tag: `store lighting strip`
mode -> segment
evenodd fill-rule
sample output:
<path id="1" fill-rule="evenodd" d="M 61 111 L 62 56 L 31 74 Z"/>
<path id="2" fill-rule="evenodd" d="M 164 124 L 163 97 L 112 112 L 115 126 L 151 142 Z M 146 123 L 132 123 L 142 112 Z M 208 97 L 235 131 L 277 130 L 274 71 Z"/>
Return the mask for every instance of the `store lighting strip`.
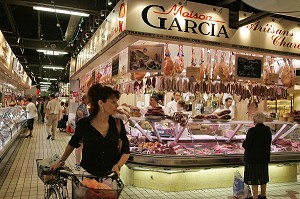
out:
<path id="1" fill-rule="evenodd" d="M 40 84 L 49 85 L 53 84 L 50 82 L 40 82 Z"/>
<path id="2" fill-rule="evenodd" d="M 33 6 L 34 11 L 35 10 L 42 11 L 51 12 L 63 14 L 75 15 L 77 16 L 87 17 L 91 16 L 87 13 L 72 11 L 60 9 L 46 7 L 38 6 Z"/>
<path id="3" fill-rule="evenodd" d="M 43 78 L 43 80 L 51 80 L 56 81 L 58 79 L 54 78 Z"/>
<path id="4" fill-rule="evenodd" d="M 64 67 L 56 66 L 48 65 L 44 65 L 43 68 L 46 69 L 51 69 L 56 70 L 54 69 L 60 70 L 64 70 Z"/>
<path id="5" fill-rule="evenodd" d="M 37 52 L 41 52 L 45 54 L 46 55 L 57 55 L 55 56 L 59 55 L 63 55 L 68 54 L 67 52 L 59 51 L 55 51 L 43 50 L 39 49 L 38 51 L 37 49 Z"/>

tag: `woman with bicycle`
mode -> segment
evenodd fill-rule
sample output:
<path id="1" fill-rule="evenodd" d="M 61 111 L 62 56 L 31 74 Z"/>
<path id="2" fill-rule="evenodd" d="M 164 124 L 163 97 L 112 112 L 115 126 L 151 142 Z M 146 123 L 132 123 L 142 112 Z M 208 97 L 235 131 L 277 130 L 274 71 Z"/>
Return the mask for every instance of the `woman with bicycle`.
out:
<path id="1" fill-rule="evenodd" d="M 120 169 L 125 164 L 129 157 L 129 143 L 126 135 L 126 131 L 123 122 L 119 119 L 115 119 L 112 115 L 118 114 L 118 102 L 120 95 L 119 91 L 114 90 L 110 87 L 99 84 L 95 84 L 90 87 L 87 95 L 90 103 L 90 114 L 89 116 L 78 121 L 74 134 L 68 144 L 63 155 L 61 156 L 61 160 L 50 168 L 53 169 L 63 166 L 66 160 L 75 148 L 80 146 L 79 141 L 82 140 L 84 147 L 82 151 L 82 158 L 80 166 L 92 175 L 101 176 L 105 175 L 109 172 L 113 171 L 120 175 Z"/>

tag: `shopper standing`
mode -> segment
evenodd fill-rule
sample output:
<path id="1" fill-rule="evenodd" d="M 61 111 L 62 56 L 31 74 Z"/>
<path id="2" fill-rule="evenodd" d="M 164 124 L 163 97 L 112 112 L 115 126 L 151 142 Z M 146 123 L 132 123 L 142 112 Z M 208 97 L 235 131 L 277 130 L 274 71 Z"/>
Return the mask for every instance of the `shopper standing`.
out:
<path id="1" fill-rule="evenodd" d="M 26 137 L 26 138 L 31 137 L 33 137 L 32 130 L 33 132 L 34 119 L 37 114 L 37 110 L 35 105 L 32 101 L 32 99 L 30 96 L 28 99 L 29 102 L 26 107 L 27 119 L 27 125 L 29 132 L 29 133 Z"/>
<path id="2" fill-rule="evenodd" d="M 116 171 L 120 176 L 120 169 L 125 164 L 128 159 L 130 154 L 129 149 L 129 142 L 126 133 L 127 133 L 123 122 L 119 119 L 112 118 L 112 115 L 118 114 L 118 101 L 120 96 L 119 92 L 107 86 L 103 86 L 99 84 L 95 84 L 90 87 L 88 93 L 88 97 L 91 108 L 90 116 L 79 120 L 76 126 L 75 132 L 68 144 L 63 155 L 62 154 L 60 162 L 52 166 L 51 169 L 55 169 L 62 166 L 75 148 L 80 146 L 79 140 L 83 140 L 84 145 L 82 157 L 81 166 L 90 174 L 98 176 L 104 176 L 110 171 Z"/>
<path id="3" fill-rule="evenodd" d="M 50 139 L 55 140 L 55 136 L 56 130 L 58 123 L 59 115 L 61 115 L 61 107 L 59 102 L 55 99 L 55 95 L 53 94 L 50 95 L 50 100 L 47 104 L 46 109 L 46 117 L 47 121 L 46 126 L 47 132 L 48 134 L 47 139 Z"/>
<path id="4" fill-rule="evenodd" d="M 265 199 L 266 197 L 266 186 L 269 181 L 268 166 L 269 161 L 270 163 L 270 155 L 272 135 L 271 131 L 269 127 L 264 125 L 263 123 L 267 119 L 263 112 L 257 112 L 253 115 L 253 119 L 255 127 L 249 128 L 246 138 L 243 143 L 243 147 L 245 150 L 244 157 L 245 165 L 244 178 L 244 182 L 249 185 L 252 185 L 253 199 L 258 199 L 256 198 Z M 258 187 L 260 184 L 261 192 L 258 196 Z"/>
<path id="5" fill-rule="evenodd" d="M 77 122 L 81 119 L 87 117 L 89 114 L 87 107 L 88 101 L 88 99 L 86 95 L 83 95 L 82 99 L 82 103 L 78 106 L 77 110 L 76 110 L 75 123 L 77 126 Z M 82 150 L 83 146 L 82 140 L 80 140 L 80 147 L 76 148 L 75 151 L 75 162 L 76 160 L 75 166 L 75 170 L 80 170 L 80 163 L 82 154 Z"/>

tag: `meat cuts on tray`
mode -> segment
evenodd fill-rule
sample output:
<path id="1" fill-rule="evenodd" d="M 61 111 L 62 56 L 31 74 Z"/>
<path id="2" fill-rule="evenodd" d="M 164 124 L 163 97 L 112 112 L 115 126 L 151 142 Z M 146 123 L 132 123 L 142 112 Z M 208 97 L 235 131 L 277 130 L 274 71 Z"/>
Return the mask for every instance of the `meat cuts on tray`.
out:
<path id="1" fill-rule="evenodd" d="M 222 111 L 216 114 L 219 116 L 221 116 L 226 115 L 232 113 L 230 112 L 232 111 L 227 109 Z"/>
<path id="2" fill-rule="evenodd" d="M 163 116 L 165 115 L 163 110 L 162 107 L 158 107 L 160 106 L 153 108 L 149 108 L 146 113 L 145 116 Z"/>
<path id="3" fill-rule="evenodd" d="M 223 115 L 219 117 L 221 120 L 227 120 L 231 119 L 231 115 L 227 114 L 225 115 Z"/>
<path id="4" fill-rule="evenodd" d="M 205 117 L 205 115 L 196 115 L 192 118 L 198 120 L 203 120 Z"/>
<path id="5" fill-rule="evenodd" d="M 205 118 L 205 119 L 210 120 L 212 120 L 219 119 L 218 115 L 214 114 L 208 114 L 210 115 L 206 115 Z"/>

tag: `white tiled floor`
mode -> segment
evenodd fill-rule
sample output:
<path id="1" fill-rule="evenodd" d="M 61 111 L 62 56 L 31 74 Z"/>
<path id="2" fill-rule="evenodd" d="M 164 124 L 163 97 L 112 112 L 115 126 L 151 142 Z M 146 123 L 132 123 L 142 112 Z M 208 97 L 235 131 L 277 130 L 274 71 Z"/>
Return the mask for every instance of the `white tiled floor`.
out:
<path id="1" fill-rule="evenodd" d="M 56 154 L 62 154 L 67 143 L 70 138 L 69 134 L 61 132 L 57 132 L 56 140 L 46 140 L 47 135 L 43 124 L 37 123 L 35 126 L 33 138 L 25 138 L 25 133 L 18 138 L 20 142 L 8 162 L 0 177 L 0 198 L 11 199 L 37 199 L 35 198 L 41 199 L 44 195 L 44 185 L 37 175 L 35 159 L 40 158 L 46 158 Z M 126 186 L 123 191 L 120 198 L 124 199 L 153 198 L 153 199 L 176 198 L 188 199 L 193 198 L 197 199 L 208 198 L 213 199 L 217 198 L 226 199 L 233 199 L 232 194 L 232 187 L 224 188 L 189 191 L 177 192 L 166 192 L 141 188 L 137 188 L 132 186 Z M 298 174 L 298 182 L 292 183 L 286 183 L 268 184 L 268 199 L 300 199 L 300 177 Z M 71 155 L 67 161 L 68 166 L 73 167 L 75 160 L 74 155 Z"/>

